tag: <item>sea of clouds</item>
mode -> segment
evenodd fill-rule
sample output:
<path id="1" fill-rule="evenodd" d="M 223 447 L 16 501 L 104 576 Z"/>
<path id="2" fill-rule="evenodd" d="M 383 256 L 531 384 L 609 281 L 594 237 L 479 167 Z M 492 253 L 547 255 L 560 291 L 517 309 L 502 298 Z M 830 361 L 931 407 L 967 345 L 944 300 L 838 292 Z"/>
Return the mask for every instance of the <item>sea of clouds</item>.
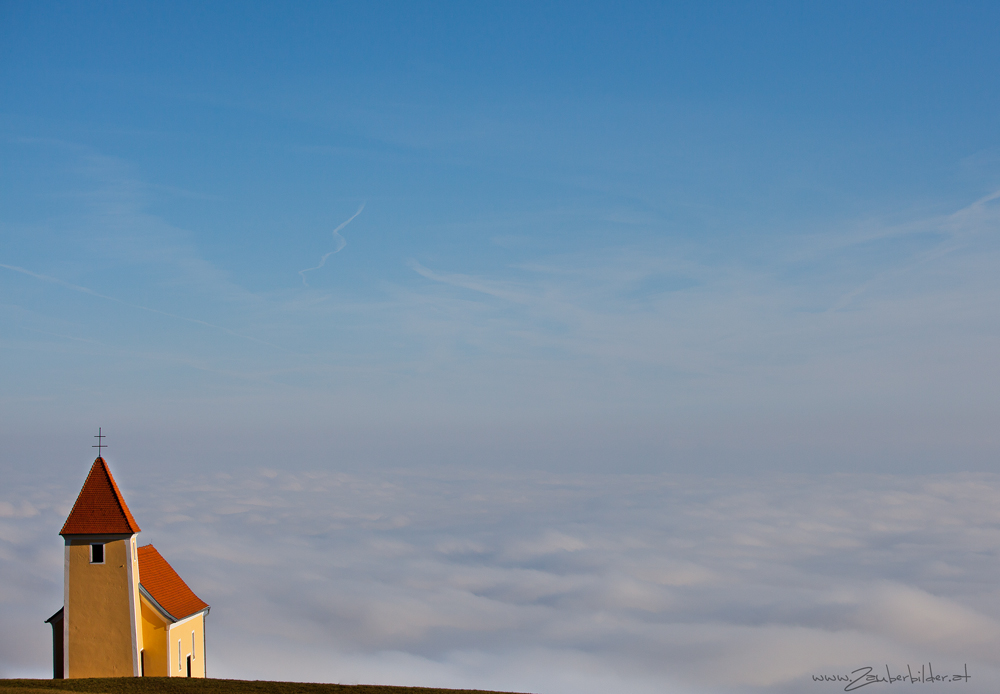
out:
<path id="1" fill-rule="evenodd" d="M 177 477 L 114 471 L 142 530 L 139 544 L 154 543 L 212 610 L 208 623 L 208 673 L 214 677 L 467 687 L 530 692 L 842 692 L 845 683 L 814 682 L 813 675 L 844 675 L 868 665 L 876 672 L 940 674 L 969 673 L 972 679 L 934 684 L 934 691 L 993 692 L 1000 682 L 1000 474 L 732 476 L 379 471 L 366 474 L 260 470 Z M 57 533 L 83 480 L 37 481 L 28 473 L 0 489 L 0 676 L 50 676 L 50 631 L 44 620 L 62 604 L 62 543 Z M 902 689 L 904 682 L 869 686 L 866 692 Z"/>

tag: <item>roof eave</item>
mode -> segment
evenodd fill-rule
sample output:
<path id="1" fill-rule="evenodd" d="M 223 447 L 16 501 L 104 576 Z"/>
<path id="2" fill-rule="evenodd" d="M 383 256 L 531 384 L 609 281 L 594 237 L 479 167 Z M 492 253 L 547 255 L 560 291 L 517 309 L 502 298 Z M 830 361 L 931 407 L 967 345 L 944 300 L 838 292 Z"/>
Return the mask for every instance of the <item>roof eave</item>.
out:
<path id="1" fill-rule="evenodd" d="M 140 582 L 139 585 L 140 594 L 147 599 L 158 612 L 171 623 L 175 623 L 184 618 L 176 618 L 164 608 Z"/>

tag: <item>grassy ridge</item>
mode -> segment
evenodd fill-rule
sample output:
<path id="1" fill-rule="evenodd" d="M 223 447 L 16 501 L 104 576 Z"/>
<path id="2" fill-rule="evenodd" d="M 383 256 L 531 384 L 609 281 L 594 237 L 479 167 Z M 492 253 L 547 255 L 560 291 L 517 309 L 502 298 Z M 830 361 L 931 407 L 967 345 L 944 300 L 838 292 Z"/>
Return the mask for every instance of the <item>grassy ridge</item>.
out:
<path id="1" fill-rule="evenodd" d="M 70 691 L 85 694 L 501 694 L 480 690 L 463 690 L 375 685 L 349 685 L 309 683 L 154 677 L 142 678 L 126 677 L 58 680 L 0 679 L 0 694 L 65 694 Z"/>

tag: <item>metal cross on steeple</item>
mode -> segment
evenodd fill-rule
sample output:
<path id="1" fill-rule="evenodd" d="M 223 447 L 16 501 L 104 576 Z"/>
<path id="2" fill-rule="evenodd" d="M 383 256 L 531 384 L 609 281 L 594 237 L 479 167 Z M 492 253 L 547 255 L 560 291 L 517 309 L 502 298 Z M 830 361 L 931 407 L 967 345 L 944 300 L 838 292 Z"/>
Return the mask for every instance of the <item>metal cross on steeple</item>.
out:
<path id="1" fill-rule="evenodd" d="M 99 439 L 99 444 L 92 446 L 93 447 L 97 447 L 99 450 L 99 457 L 101 457 L 101 449 L 109 446 L 103 445 L 102 441 L 104 437 L 101 432 L 101 427 L 99 427 L 99 434 L 93 437 Z"/>

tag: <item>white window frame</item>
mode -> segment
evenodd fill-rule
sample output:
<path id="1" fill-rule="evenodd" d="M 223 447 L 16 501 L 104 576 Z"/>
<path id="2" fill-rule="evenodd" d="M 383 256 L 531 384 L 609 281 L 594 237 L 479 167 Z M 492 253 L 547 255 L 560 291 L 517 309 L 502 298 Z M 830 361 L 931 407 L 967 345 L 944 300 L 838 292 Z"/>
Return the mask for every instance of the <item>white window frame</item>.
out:
<path id="1" fill-rule="evenodd" d="M 105 543 L 90 543 L 89 547 L 90 551 L 90 563 L 100 565 L 105 563 L 106 557 L 106 550 Z M 94 561 L 94 547 L 101 546 L 101 554 L 102 558 L 101 561 Z"/>

